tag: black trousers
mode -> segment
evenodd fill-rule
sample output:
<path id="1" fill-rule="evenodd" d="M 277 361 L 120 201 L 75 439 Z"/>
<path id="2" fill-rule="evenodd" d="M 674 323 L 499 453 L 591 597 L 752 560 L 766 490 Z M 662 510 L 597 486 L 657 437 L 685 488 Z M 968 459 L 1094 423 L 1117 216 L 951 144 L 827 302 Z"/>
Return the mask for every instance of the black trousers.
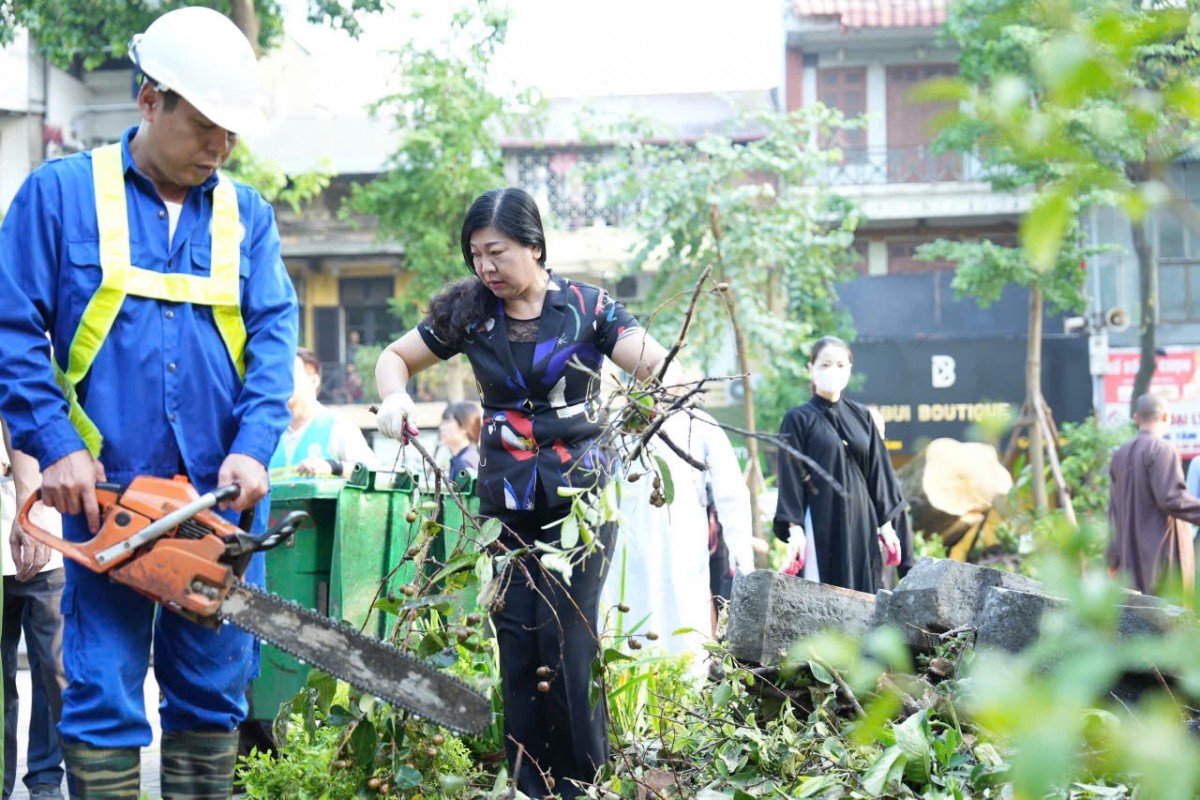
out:
<path id="1" fill-rule="evenodd" d="M 19 737 L 27 742 L 27 769 L 23 779 L 27 789 L 61 786 L 64 775 L 63 758 L 55 725 L 61 716 L 62 691 L 66 684 L 62 661 L 62 638 L 63 624 L 60 607 L 64 583 L 64 569 L 58 568 L 40 572 L 27 582 L 18 582 L 14 576 L 3 576 L 3 629 L 0 638 L 0 662 L 3 674 L 4 721 L 3 798 L 8 799 L 15 788 Z M 19 729 L 19 697 L 17 691 L 18 647 L 23 630 L 25 635 L 32 691 L 29 729 L 24 737 Z"/>
<path id="2" fill-rule="evenodd" d="M 576 779 L 591 783 L 608 757 L 607 716 L 603 695 L 593 708 L 590 702 L 591 666 L 598 655 L 596 624 L 600 592 L 608 569 L 608 560 L 615 534 L 615 524 L 607 524 L 596 535 L 603 546 L 574 567 L 568 585 L 560 573 L 545 569 L 533 554 L 507 566 L 502 603 L 491 615 L 498 641 L 507 754 L 519 790 L 535 799 L 554 793 L 570 800 L 583 794 L 568 779 Z M 536 539 L 558 543 L 560 526 L 542 527 L 562 520 L 567 510 L 542 508 L 527 512 L 506 512 L 499 517 L 530 547 Z M 510 547 L 519 546 L 515 537 L 506 533 L 499 541 Z M 554 778 L 553 790 L 548 786 L 544 775 Z M 541 682 L 547 683 L 549 691 L 538 691 Z M 517 753 L 523 749 L 518 772 Z"/>

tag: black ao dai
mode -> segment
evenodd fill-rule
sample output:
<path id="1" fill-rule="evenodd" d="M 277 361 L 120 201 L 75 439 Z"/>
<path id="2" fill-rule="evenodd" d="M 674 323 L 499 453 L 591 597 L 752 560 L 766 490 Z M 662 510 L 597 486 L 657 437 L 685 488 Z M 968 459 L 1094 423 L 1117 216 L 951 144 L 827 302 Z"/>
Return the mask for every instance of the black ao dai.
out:
<path id="1" fill-rule="evenodd" d="M 821 582 L 872 594 L 880 588 L 883 561 L 878 542 L 878 528 L 901 515 L 906 505 L 883 441 L 866 407 L 845 397 L 834 403 L 816 394 L 808 402 L 788 411 L 781 425 L 780 436 L 789 445 L 818 463 L 846 489 L 844 498 L 820 477 L 781 450 L 778 473 L 778 500 L 774 527 L 777 537 L 787 540 L 789 524 L 801 525 L 813 540 Z"/>

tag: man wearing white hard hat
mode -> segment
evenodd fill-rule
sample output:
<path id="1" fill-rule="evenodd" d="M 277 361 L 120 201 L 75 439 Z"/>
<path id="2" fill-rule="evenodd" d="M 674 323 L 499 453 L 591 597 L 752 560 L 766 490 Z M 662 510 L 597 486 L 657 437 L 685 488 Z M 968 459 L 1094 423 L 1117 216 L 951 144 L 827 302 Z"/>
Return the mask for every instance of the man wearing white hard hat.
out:
<path id="1" fill-rule="evenodd" d="M 230 518 L 255 508 L 255 531 L 266 529 L 267 463 L 290 417 L 287 409 L 297 334 L 297 299 L 282 262 L 272 208 L 253 190 L 219 173 L 237 137 L 259 123 L 256 61 L 250 44 L 228 18 L 208 8 L 192 7 L 166 13 L 130 42 L 130 57 L 144 78 L 137 96 L 140 122 L 114 144 L 45 164 L 27 178 L 0 228 L 0 407 L 17 448 L 37 458 L 42 472 L 43 501 L 63 513 L 63 537 L 82 542 L 97 530 L 96 482 L 126 483 L 137 475 L 187 475 L 201 492 L 236 482 L 242 493 L 222 511 Z M 143 596 L 68 561 L 63 599 L 63 660 L 69 684 L 64 694 L 60 738 L 79 798 L 139 798 L 139 749 L 153 740 L 144 710 L 143 687 L 153 640 L 154 667 L 163 698 L 160 706 L 163 798 L 228 798 L 236 752 L 236 727 L 246 714 L 245 688 L 258 669 L 258 647 L 253 638 L 227 625 L 218 632 L 157 609 Z M 247 582 L 262 584 L 261 554 L 246 572 Z"/>

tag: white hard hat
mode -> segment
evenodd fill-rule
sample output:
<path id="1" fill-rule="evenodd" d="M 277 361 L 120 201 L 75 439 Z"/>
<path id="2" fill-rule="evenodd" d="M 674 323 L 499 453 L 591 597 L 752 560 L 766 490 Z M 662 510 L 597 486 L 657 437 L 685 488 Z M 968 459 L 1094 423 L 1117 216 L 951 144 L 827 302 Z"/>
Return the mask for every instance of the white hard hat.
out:
<path id="1" fill-rule="evenodd" d="M 186 7 L 166 13 L 154 21 L 143 34 L 134 35 L 129 46 L 129 57 L 142 73 L 154 81 L 159 89 L 173 91 L 183 97 L 213 123 L 233 133 L 244 134 L 261 128 L 265 121 L 258 103 L 259 82 L 257 61 L 251 43 L 228 17 L 208 7 Z"/>

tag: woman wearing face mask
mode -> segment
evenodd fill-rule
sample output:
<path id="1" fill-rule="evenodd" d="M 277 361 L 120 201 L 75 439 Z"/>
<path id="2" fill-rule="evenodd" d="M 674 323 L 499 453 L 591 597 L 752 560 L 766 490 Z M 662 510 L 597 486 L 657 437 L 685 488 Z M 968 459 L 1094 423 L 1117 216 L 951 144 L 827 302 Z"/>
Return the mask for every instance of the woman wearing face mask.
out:
<path id="1" fill-rule="evenodd" d="M 778 474 L 778 502 L 774 523 L 775 536 L 789 544 L 785 572 L 796 574 L 802 570 L 805 578 L 872 594 L 879 590 L 883 564 L 899 565 L 901 545 L 892 527 L 906 506 L 883 441 L 866 407 L 843 396 L 852 371 L 853 356 L 847 343 L 835 337 L 823 337 L 813 346 L 809 366 L 814 391 L 810 401 L 787 412 L 781 425 L 780 438 L 827 470 L 844 487 L 844 496 L 815 476 L 809 476 L 800 463 L 781 451 Z"/>

